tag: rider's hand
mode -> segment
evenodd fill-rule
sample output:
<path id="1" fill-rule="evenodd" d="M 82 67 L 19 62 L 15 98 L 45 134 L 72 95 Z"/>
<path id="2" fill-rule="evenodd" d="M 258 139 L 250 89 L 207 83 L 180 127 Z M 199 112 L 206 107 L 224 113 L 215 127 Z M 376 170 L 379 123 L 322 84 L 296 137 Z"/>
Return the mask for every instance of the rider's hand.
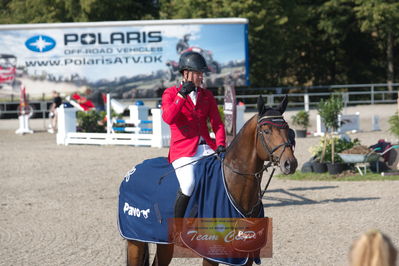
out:
<path id="1" fill-rule="evenodd" d="M 184 97 L 185 97 L 193 91 L 194 91 L 196 87 L 194 83 L 190 81 L 188 82 L 184 82 L 181 89 L 180 89 L 179 93 Z"/>
<path id="2" fill-rule="evenodd" d="M 226 148 L 224 146 L 220 145 L 219 145 L 216 150 L 216 152 L 218 155 L 223 152 L 226 152 Z"/>

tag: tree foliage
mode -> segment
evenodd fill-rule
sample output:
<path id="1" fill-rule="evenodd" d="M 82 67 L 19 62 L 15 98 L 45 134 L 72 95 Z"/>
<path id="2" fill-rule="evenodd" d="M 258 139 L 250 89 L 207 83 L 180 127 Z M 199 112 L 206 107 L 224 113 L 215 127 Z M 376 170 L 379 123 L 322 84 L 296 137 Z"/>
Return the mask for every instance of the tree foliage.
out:
<path id="1" fill-rule="evenodd" d="M 123 20 L 155 19 L 159 17 L 159 8 L 155 1 L 139 0 L 120 0 L 116 1 L 112 0 L 31 0 L 27 1 L 23 0 L 5 0 L 5 7 L 0 14 L 0 23 L 40 23 L 63 22 L 77 22 L 100 21 Z"/>
<path id="2" fill-rule="evenodd" d="M 336 130 L 339 126 L 338 115 L 340 115 L 343 109 L 343 103 L 342 98 L 336 95 L 332 95 L 330 98 L 325 101 L 322 98 L 320 102 L 317 109 L 320 116 L 328 132 L 328 129 Z"/>

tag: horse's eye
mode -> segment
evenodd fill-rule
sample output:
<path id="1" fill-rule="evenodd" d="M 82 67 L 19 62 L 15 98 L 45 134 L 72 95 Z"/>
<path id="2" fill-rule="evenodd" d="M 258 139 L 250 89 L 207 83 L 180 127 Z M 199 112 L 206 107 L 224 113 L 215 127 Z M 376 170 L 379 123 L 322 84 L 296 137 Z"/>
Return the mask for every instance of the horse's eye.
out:
<path id="1" fill-rule="evenodd" d="M 266 134 L 270 134 L 272 132 L 268 129 L 266 129 L 262 131 Z"/>

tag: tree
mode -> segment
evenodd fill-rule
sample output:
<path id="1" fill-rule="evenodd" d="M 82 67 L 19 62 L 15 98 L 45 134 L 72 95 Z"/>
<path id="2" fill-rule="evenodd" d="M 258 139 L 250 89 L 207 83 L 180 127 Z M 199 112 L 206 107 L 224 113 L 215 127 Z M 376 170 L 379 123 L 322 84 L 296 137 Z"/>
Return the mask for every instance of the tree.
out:
<path id="1" fill-rule="evenodd" d="M 156 1 L 140 0 L 80 0 L 81 9 L 81 13 L 84 18 L 88 21 L 101 21 L 124 20 L 155 19 L 159 17 L 159 9 Z M 71 1 L 77 1 L 75 0 L 68 0 Z"/>
<path id="2" fill-rule="evenodd" d="M 2 3 L 2 8 L 0 10 L 0 24 L 10 24 L 12 22 L 11 20 L 9 4 L 10 4 L 11 0 L 3 0 Z"/>
<path id="3" fill-rule="evenodd" d="M 331 131 L 331 136 L 339 126 L 338 115 L 341 114 L 343 107 L 343 102 L 341 98 L 333 94 L 327 101 L 321 100 L 318 106 L 318 111 L 321 118 L 326 128 L 326 138 L 324 138 L 323 150 L 321 157 L 321 162 L 323 162 L 327 144 L 327 135 L 330 129 Z M 335 141 L 332 137 L 331 150 L 331 154 L 332 158 L 331 159 L 332 163 L 335 163 Z"/>
<path id="4" fill-rule="evenodd" d="M 396 32 L 399 30 L 399 2 L 392 0 L 381 1 L 379 0 L 355 0 L 356 6 L 354 9 L 360 25 L 360 29 L 365 32 L 369 32 L 375 38 L 385 41 L 387 69 L 387 82 L 389 85 L 389 90 L 393 91 L 392 84 L 394 81 L 394 58 L 393 53 L 394 43 L 398 37 Z"/>
<path id="5" fill-rule="evenodd" d="M 236 1 L 222 0 L 209 1 L 201 0 L 187 0 L 183 1 L 177 0 L 161 0 L 161 4 L 160 17 L 165 19 L 190 18 L 235 17 L 243 17 L 249 19 L 249 60 L 251 65 L 250 72 L 250 76 L 253 86 L 264 87 L 275 86 L 291 82 L 290 78 L 294 72 L 293 70 L 297 67 L 294 63 L 298 53 L 292 46 L 299 41 L 306 42 L 301 33 L 296 26 L 307 14 L 305 9 L 296 9 L 296 0 L 279 1 L 277 0 L 268 1 L 264 0 L 256 1 L 240 0 Z"/>
<path id="6" fill-rule="evenodd" d="M 159 8 L 156 1 L 138 0 L 120 0 L 116 1 L 110 0 L 32 0 L 28 1 L 22 0 L 5 0 L 8 2 L 7 9 L 0 12 L 2 16 L 0 21 L 7 23 L 41 23 L 64 22 L 110 21 L 123 20 L 153 19 L 158 18 Z"/>
<path id="7" fill-rule="evenodd" d="M 29 1 L 19 0 L 10 0 L 8 7 L 9 7 L 10 23 L 16 23 L 14 24 L 24 23 L 35 23 L 56 22 L 60 22 L 64 20 L 65 14 L 65 10 L 64 5 L 62 1 L 54 0 L 33 0 Z"/>

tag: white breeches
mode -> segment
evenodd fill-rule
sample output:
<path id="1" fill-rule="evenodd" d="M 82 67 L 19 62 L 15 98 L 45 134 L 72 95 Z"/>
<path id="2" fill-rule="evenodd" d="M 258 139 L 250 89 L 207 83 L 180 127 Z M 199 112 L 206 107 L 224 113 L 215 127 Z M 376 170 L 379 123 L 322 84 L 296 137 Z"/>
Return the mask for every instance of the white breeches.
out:
<path id="1" fill-rule="evenodd" d="M 175 169 L 176 175 L 179 182 L 182 193 L 187 196 L 191 196 L 194 188 L 195 183 L 194 170 L 194 166 L 197 162 L 189 164 L 189 163 L 199 159 L 204 156 L 214 153 L 214 150 L 209 147 L 210 146 L 206 145 L 198 145 L 196 153 L 193 157 L 182 157 L 172 162 L 172 164 Z M 180 168 L 177 168 L 183 165 L 187 165 Z"/>

